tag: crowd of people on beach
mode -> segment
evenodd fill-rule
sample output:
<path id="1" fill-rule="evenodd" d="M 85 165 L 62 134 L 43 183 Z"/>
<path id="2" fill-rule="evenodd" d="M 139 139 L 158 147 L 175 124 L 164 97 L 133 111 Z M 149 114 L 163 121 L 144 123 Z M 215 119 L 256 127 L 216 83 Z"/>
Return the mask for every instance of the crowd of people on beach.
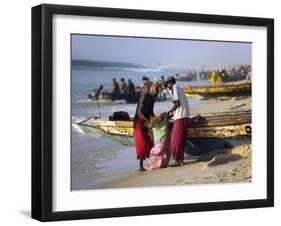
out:
<path id="1" fill-rule="evenodd" d="M 181 81 L 191 81 L 204 80 L 208 80 L 210 81 L 210 85 L 221 85 L 223 81 L 224 82 L 240 80 L 247 79 L 245 80 L 250 81 L 251 77 L 251 65 L 240 65 L 236 66 L 232 66 L 220 68 L 220 67 L 211 68 L 207 69 L 203 69 L 200 71 L 191 70 L 189 71 L 184 75 L 179 75 L 178 72 L 175 76 L 176 80 Z"/>
<path id="2" fill-rule="evenodd" d="M 196 71 L 192 70 L 193 71 L 189 71 L 185 73 L 187 74 L 180 76 L 179 73 L 176 73 L 175 78 L 177 81 L 196 81 L 198 80 Z"/>
<path id="3" fill-rule="evenodd" d="M 186 74 L 181 75 L 178 73 L 175 74 L 175 79 L 178 81 L 188 81 L 209 80 L 214 80 L 216 76 L 217 77 L 220 77 L 220 80 L 223 81 L 227 82 L 229 80 L 233 80 L 237 79 L 237 80 L 245 78 L 248 76 L 249 78 L 248 74 L 251 74 L 252 68 L 251 70 L 251 65 L 238 65 L 236 66 L 220 67 L 216 67 L 205 69 L 201 69 L 200 71 L 192 70 L 187 71 Z"/>
<path id="4" fill-rule="evenodd" d="M 246 79 L 248 81 L 252 80 L 251 79 L 251 74 L 252 68 L 251 70 L 251 65 L 239 65 L 241 66 L 225 67 L 221 69 L 214 69 L 202 70 L 199 74 L 201 80 L 209 80 L 211 85 L 216 85 L 214 84 L 220 85 L 224 80 L 224 82 L 231 81 Z"/>
<path id="5" fill-rule="evenodd" d="M 225 82 L 229 82 L 242 81 L 251 82 L 252 76 L 252 72 L 251 65 L 239 65 L 241 66 L 226 67 L 219 69 L 203 69 L 199 72 L 194 71 L 189 71 L 185 76 L 181 76 L 177 73 L 174 77 L 176 81 L 197 81 L 198 79 L 203 80 L 209 80 L 211 86 L 217 85 L 218 86 L 222 85 Z M 115 77 L 112 80 L 112 89 L 110 93 L 110 99 L 114 101 L 124 99 L 130 103 L 136 103 L 138 100 L 141 92 L 142 86 L 147 85 L 149 86 L 154 82 L 150 81 L 150 77 L 143 76 L 142 78 L 143 84 L 135 86 L 131 78 L 126 81 L 123 77 L 118 82 Z M 160 85 L 159 88 L 159 93 L 155 100 L 159 101 L 162 100 L 166 100 L 167 93 L 167 87 L 164 86 L 165 78 L 163 74 L 159 80 L 156 79 Z M 101 93 L 105 92 L 102 85 L 93 91 L 93 95 L 90 96 L 97 99 Z"/>
<path id="6" fill-rule="evenodd" d="M 169 77 L 164 81 L 164 85 L 161 81 L 150 82 L 149 79 L 143 79 L 143 84 L 140 97 L 136 109 L 134 120 L 134 135 L 136 150 L 136 156 L 139 161 L 139 171 L 145 171 L 144 160 L 148 159 L 148 164 L 147 169 L 150 170 L 167 167 L 171 157 L 175 158 L 175 166 L 180 166 L 184 165 L 184 148 L 185 140 L 190 119 L 190 111 L 188 101 L 182 89 L 177 85 L 175 77 Z M 154 104 L 159 93 L 162 85 L 169 90 L 172 98 L 172 107 L 166 112 L 156 115 L 154 113 Z M 172 117 L 173 121 L 172 127 L 169 122 L 169 121 Z"/>
<path id="7" fill-rule="evenodd" d="M 119 83 L 116 79 L 117 78 L 113 78 L 112 83 L 112 96 L 117 99 L 122 99 L 122 98 L 126 99 L 127 98 L 134 97 L 136 92 L 135 91 L 135 86 L 131 79 L 128 79 L 128 80 L 127 84 L 124 78 L 119 79 L 121 80 L 120 81 Z"/>
<path id="8" fill-rule="evenodd" d="M 143 84 L 139 85 L 140 86 L 135 86 L 135 85 L 130 78 L 129 80 L 128 78 L 127 83 L 124 78 L 121 78 L 119 83 L 115 78 L 113 78 L 112 83 L 112 100 L 117 99 L 136 100 L 136 103 L 140 95 L 141 91 L 141 89 L 145 86 L 149 87 L 153 84 L 152 83 L 149 78 L 150 77 L 143 76 L 142 78 Z M 161 76 L 161 80 L 158 80 L 159 85 L 159 93 L 157 97 L 156 98 L 159 102 L 160 98 L 161 100 L 166 99 L 166 92 L 163 90 L 165 89 L 164 84 L 165 80 L 164 76 Z"/>

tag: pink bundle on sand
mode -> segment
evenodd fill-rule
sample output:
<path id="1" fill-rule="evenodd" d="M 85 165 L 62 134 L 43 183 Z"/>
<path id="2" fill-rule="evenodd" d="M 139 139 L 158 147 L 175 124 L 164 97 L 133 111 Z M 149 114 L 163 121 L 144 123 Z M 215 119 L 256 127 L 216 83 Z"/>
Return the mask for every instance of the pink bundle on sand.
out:
<path id="1" fill-rule="evenodd" d="M 150 156 L 148 163 L 148 170 L 153 170 L 167 167 L 169 162 L 170 157 L 171 153 L 170 155 L 169 145 L 164 143 L 159 142 L 155 142 L 154 145 L 155 146 L 151 149 Z"/>
<path id="2" fill-rule="evenodd" d="M 168 121 L 165 119 L 163 119 L 162 123 L 161 123 L 156 127 L 152 128 L 154 140 L 154 145 L 150 152 L 150 156 L 148 162 L 148 170 L 153 170 L 161 168 L 167 167 L 171 155 L 170 151 L 169 140 Z"/>

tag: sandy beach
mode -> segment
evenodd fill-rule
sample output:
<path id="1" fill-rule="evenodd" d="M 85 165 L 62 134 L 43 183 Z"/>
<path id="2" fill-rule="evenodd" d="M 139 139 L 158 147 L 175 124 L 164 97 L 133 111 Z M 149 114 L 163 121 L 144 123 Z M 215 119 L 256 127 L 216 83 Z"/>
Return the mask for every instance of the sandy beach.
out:
<path id="1" fill-rule="evenodd" d="M 221 97 L 213 98 L 209 100 L 200 100 L 200 104 L 198 105 L 193 106 L 190 110 L 192 115 L 203 114 L 215 112 L 242 111 L 247 110 L 251 110 L 252 103 L 251 98 L 250 96 L 243 96 L 239 97 Z"/>
<path id="2" fill-rule="evenodd" d="M 175 167 L 170 166 L 166 168 L 153 171 L 137 172 L 124 179 L 112 182 L 100 187 L 101 188 L 123 188 L 128 187 L 161 186 L 183 185 L 190 184 L 226 183 L 243 182 L 251 182 L 251 145 L 243 145 L 230 149 L 217 151 L 212 151 L 204 155 L 197 159 L 189 160 L 185 160 L 185 166 Z"/>

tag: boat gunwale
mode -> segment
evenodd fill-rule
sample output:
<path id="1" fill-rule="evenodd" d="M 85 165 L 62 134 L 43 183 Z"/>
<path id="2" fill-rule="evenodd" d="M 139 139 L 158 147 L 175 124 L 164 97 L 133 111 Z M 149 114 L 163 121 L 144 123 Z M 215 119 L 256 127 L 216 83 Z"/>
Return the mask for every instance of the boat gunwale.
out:
<path id="1" fill-rule="evenodd" d="M 236 118 L 224 119 L 220 120 L 206 121 L 192 121 L 190 126 L 194 128 L 205 127 L 216 127 L 227 126 L 232 125 L 247 124 L 251 123 L 251 111 L 240 111 L 238 112 L 233 112 L 211 113 L 200 115 L 191 116 L 191 119 L 200 118 L 216 117 L 223 116 L 235 116 L 239 117 L 244 115 L 246 117 Z M 108 127 L 133 128 L 133 120 L 127 120 L 129 121 L 122 120 L 118 120 L 112 121 L 108 120 L 96 119 L 98 120 L 94 120 L 95 124 L 96 125 L 90 124 L 91 125 L 95 127 L 102 127 L 100 126 Z M 93 119 L 89 119 L 88 121 L 82 123 L 78 123 L 76 124 L 90 125 L 85 123 L 89 121 L 93 121 Z"/>
<path id="2" fill-rule="evenodd" d="M 209 127 L 220 127 L 234 125 L 248 124 L 251 123 L 251 118 L 243 118 L 241 119 L 233 119 L 223 120 L 219 120 L 212 122 L 205 121 L 201 122 L 192 122 L 190 123 L 190 127 L 194 128 Z M 130 122 L 130 126 L 117 125 L 116 122 L 124 122 L 122 121 L 113 121 L 113 123 L 111 124 L 99 124 L 91 125 L 83 123 L 79 125 L 83 125 L 95 127 L 111 127 L 128 128 L 133 128 L 133 124 L 131 120 Z"/>
<path id="3" fill-rule="evenodd" d="M 246 83 L 244 84 L 238 84 L 240 85 L 233 84 L 227 85 L 203 86 L 196 86 L 184 87 L 183 90 L 185 94 L 207 94 L 226 93 L 230 93 L 235 92 L 233 93 L 239 92 L 243 92 L 243 93 L 247 92 L 251 92 L 251 83 Z"/>
<path id="4" fill-rule="evenodd" d="M 134 137 L 134 135 L 122 133 L 112 133 L 104 130 L 103 128 L 96 126 L 84 124 L 80 124 L 81 126 L 88 127 L 95 129 L 97 129 L 101 130 L 107 135 L 111 136 Z M 250 134 L 246 134 L 242 135 L 237 135 L 229 137 L 227 136 L 209 136 L 203 138 L 226 138 L 243 137 L 249 137 L 252 135 Z M 249 123 L 244 123 L 239 125 L 235 125 L 217 126 L 214 127 L 225 127 L 236 126 L 240 126 L 244 124 L 246 125 Z M 207 128 L 207 127 L 190 127 L 187 129 L 192 129 L 199 128 L 197 129 Z M 196 136 L 187 136 L 187 138 L 202 138 L 204 137 Z M 134 128 L 130 128 L 128 129 L 132 129 Z M 210 128 L 212 128 L 211 126 Z"/>

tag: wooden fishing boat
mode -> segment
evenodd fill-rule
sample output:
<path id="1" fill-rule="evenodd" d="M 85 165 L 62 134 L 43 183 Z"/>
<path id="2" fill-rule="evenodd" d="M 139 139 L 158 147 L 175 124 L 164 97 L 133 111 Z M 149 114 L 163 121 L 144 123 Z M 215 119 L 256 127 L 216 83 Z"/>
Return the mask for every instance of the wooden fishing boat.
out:
<path id="1" fill-rule="evenodd" d="M 251 111 L 241 111 L 237 112 L 231 112 L 213 113 L 195 116 L 191 117 L 191 122 L 187 134 L 187 138 L 229 138 L 236 137 L 251 136 Z M 133 120 L 122 121 L 116 120 L 117 121 L 112 121 L 105 119 L 94 119 L 94 118 L 82 122 L 77 124 L 84 132 L 89 133 L 95 133 L 96 128 L 102 131 L 109 136 L 116 136 L 128 138 L 133 137 L 134 133 L 133 124 Z"/>
<path id="2" fill-rule="evenodd" d="M 108 91 L 104 90 L 97 95 L 93 92 L 88 95 L 88 98 L 94 101 L 98 100 L 97 99 L 102 102 L 113 101 L 118 101 L 122 100 L 126 102 L 127 103 L 137 103 L 138 100 L 141 92 L 140 88 L 136 88 L 135 90 L 135 94 L 133 95 L 124 95 L 118 94 L 118 95 Z"/>
<path id="3" fill-rule="evenodd" d="M 251 83 L 243 83 L 241 84 L 224 85 L 216 86 L 197 86 L 187 87 L 183 88 L 185 94 L 188 95 L 201 94 L 199 95 L 210 94 L 212 95 L 217 94 L 226 95 L 230 94 L 234 95 L 239 94 L 246 94 L 250 95 L 251 93 Z"/>
<path id="4" fill-rule="evenodd" d="M 102 90 L 97 96 L 96 93 L 94 91 L 88 94 L 88 98 L 94 101 L 107 102 L 111 102 L 132 103 L 137 103 L 141 94 L 141 87 L 137 87 L 136 86 L 134 95 L 127 95 L 115 94 L 111 92 L 104 90 Z M 164 101 L 167 99 L 165 98 L 160 98 L 158 95 L 158 98 L 156 99 L 157 103 L 159 101 Z"/>

